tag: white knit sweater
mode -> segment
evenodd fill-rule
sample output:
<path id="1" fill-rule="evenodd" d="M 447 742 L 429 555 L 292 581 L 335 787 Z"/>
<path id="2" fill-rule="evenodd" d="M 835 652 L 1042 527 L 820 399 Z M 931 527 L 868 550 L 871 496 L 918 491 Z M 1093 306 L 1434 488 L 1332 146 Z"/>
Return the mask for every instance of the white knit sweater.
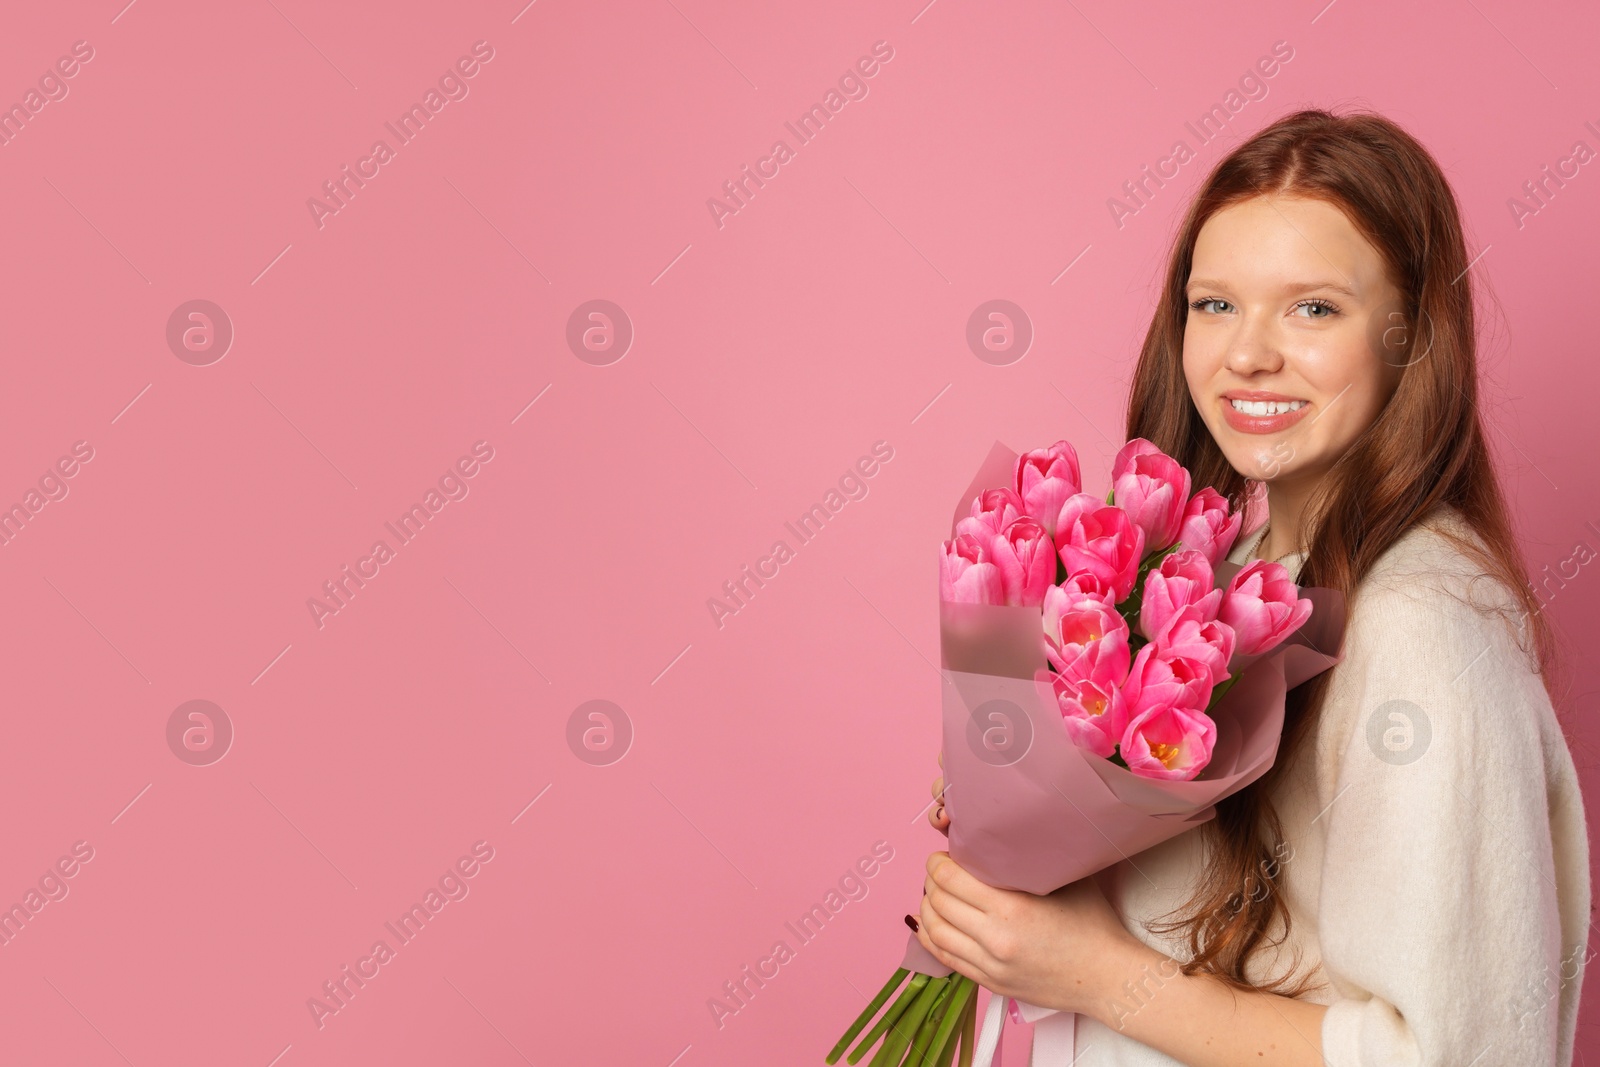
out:
<path id="1" fill-rule="evenodd" d="M 1583 965 L 1589 956 L 1590 886 L 1586 824 L 1574 765 L 1542 682 L 1519 643 L 1518 613 L 1505 586 L 1473 571 L 1467 557 L 1438 530 L 1470 531 L 1456 511 L 1447 508 L 1393 544 L 1363 581 L 1350 605 L 1343 661 L 1334 668 L 1321 720 L 1302 757 L 1273 794 L 1285 835 L 1280 885 L 1292 917 L 1287 939 L 1277 951 L 1267 948 L 1248 970 L 1253 982 L 1294 970 L 1317 985 L 1304 999 L 1329 1006 L 1321 1031 L 1323 1055 L 1330 1067 L 1567 1067 L 1571 1064 Z M 1107 891 L 1134 936 L 1180 961 L 1189 957 L 1184 941 L 1151 932 L 1142 924 L 1183 906 L 1205 859 L 1199 828 L 1117 864 Z M 1076 1067 L 1172 1067 L 1177 1061 L 1089 1017 L 1078 1017 Z M 1160 989 L 1151 983 L 1124 1003 L 1160 1012 Z M 1228 558 L 1243 563 L 1262 537 L 1260 528 L 1241 539 Z M 1296 574 L 1304 556 L 1283 561 Z"/>

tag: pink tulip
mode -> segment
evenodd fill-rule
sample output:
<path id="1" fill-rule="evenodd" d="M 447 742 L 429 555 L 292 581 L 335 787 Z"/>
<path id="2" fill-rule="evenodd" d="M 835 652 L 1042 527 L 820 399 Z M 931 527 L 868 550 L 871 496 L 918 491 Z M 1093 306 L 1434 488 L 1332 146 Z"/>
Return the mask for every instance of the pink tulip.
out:
<path id="1" fill-rule="evenodd" d="M 1130 664 L 1129 631 L 1127 623 L 1111 603 L 1096 594 L 1075 592 L 1060 586 L 1052 586 L 1045 595 L 1042 612 L 1048 660 L 1057 671 L 1079 678 L 1089 678 L 1111 687 L 1120 686 L 1126 679 Z"/>
<path id="2" fill-rule="evenodd" d="M 1131 772 L 1145 778 L 1169 780 L 1190 780 L 1197 776 L 1210 761 L 1217 734 L 1215 723 L 1205 712 L 1177 706 L 1159 705 L 1131 717 L 1120 740 L 1120 754 Z"/>
<path id="3" fill-rule="evenodd" d="M 1234 631 L 1226 624 L 1204 615 L 1200 605 L 1191 605 L 1181 609 L 1170 621 L 1169 625 L 1156 644 L 1158 656 L 1183 659 L 1204 664 L 1209 672 L 1213 685 L 1229 678 L 1228 664 L 1232 657 L 1236 642 Z"/>
<path id="4" fill-rule="evenodd" d="M 1015 487 L 1022 500 L 1024 513 L 1039 519 L 1053 539 L 1056 535 L 1055 523 L 1065 499 L 1081 491 L 1080 465 L 1076 451 L 1069 442 L 1062 440 L 1047 448 L 1026 452 L 1018 457 L 1015 467 Z"/>
<path id="5" fill-rule="evenodd" d="M 1066 732 L 1074 743 L 1100 757 L 1111 757 L 1124 734 L 1128 720 L 1126 704 L 1119 689 L 1087 679 L 1076 679 L 1062 675 L 1052 675 L 1051 681 Z"/>
<path id="6" fill-rule="evenodd" d="M 1154 644 L 1145 644 L 1134 656 L 1123 691 L 1131 719 L 1153 708 L 1166 707 L 1180 707 L 1196 712 L 1204 711 L 1209 702 L 1213 686 L 1212 675 L 1205 663 L 1167 653 Z"/>
<path id="7" fill-rule="evenodd" d="M 1120 507 L 1110 506 L 1091 494 L 1078 493 L 1064 500 L 1057 522 L 1055 543 L 1059 556 L 1070 575 L 1086 570 L 1106 585 L 1119 602 L 1128 596 L 1137 578 L 1139 565 L 1144 553 L 1145 534 Z"/>
<path id="8" fill-rule="evenodd" d="M 1256 560 L 1243 567 L 1228 584 L 1216 617 L 1233 629 L 1237 638 L 1237 652 L 1243 656 L 1251 656 L 1274 648 L 1301 626 L 1313 611 L 1312 601 L 1298 596 L 1299 591 L 1283 565 L 1276 562 Z"/>
<path id="9" fill-rule="evenodd" d="M 944 601 L 985 604 L 1005 604 L 1005 599 L 999 571 L 992 559 L 988 547 L 973 535 L 961 534 L 951 540 L 943 542 L 940 573 L 940 599 Z"/>
<path id="10" fill-rule="evenodd" d="M 961 519 L 956 525 L 955 534 L 970 534 L 976 537 L 986 546 L 994 535 L 998 534 L 1018 518 L 1025 515 L 1022 498 L 1011 488 L 995 488 L 986 490 L 973 500 L 969 516 Z"/>
<path id="11" fill-rule="evenodd" d="M 990 542 L 992 557 L 1000 575 L 1005 604 L 1037 607 L 1043 604 L 1047 591 L 1053 588 L 1057 559 L 1050 536 L 1039 522 L 1025 516 L 1013 521 Z"/>
<path id="12" fill-rule="evenodd" d="M 1197 607 L 1203 621 L 1215 619 L 1223 592 L 1214 587 L 1214 574 L 1210 563 L 1199 550 L 1180 549 L 1163 557 L 1160 564 L 1148 572 L 1144 582 L 1138 622 L 1141 633 L 1150 641 L 1159 641 L 1181 609 L 1192 606 Z"/>
<path id="13" fill-rule="evenodd" d="M 1176 541 L 1181 529 L 1190 492 L 1190 473 L 1147 439 L 1137 438 L 1124 445 L 1115 458 L 1112 472 L 1114 500 L 1145 533 L 1145 550 L 1150 553 L 1165 548 Z"/>
<path id="14" fill-rule="evenodd" d="M 1089 571 L 1078 571 L 1067 576 L 1059 583 L 1059 587 L 1068 592 L 1091 594 L 1104 600 L 1111 606 L 1115 606 L 1116 600 L 1109 585 L 1097 575 Z"/>
<path id="15" fill-rule="evenodd" d="M 1243 512 L 1230 512 L 1227 500 L 1213 488 L 1206 486 L 1197 491 L 1189 500 L 1185 510 L 1179 538 L 1185 548 L 1201 551 L 1209 563 L 1214 565 L 1225 558 L 1233 546 L 1242 525 Z"/>

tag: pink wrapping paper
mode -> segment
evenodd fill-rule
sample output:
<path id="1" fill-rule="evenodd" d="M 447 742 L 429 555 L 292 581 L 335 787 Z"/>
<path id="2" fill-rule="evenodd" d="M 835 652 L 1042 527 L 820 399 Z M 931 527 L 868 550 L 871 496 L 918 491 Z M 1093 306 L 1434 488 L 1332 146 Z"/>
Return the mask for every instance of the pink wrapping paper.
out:
<path id="1" fill-rule="evenodd" d="M 1301 588 L 1315 608 L 1304 626 L 1270 653 L 1229 665 L 1237 680 L 1212 710 L 1218 732 L 1212 760 L 1194 781 L 1159 781 L 1142 778 L 1076 746 L 1067 735 L 1047 680 L 1039 608 L 940 603 L 943 750 L 950 857 L 989 885 L 1044 895 L 1213 819 L 1217 802 L 1255 781 L 1273 765 L 1281 739 L 1286 691 L 1338 663 L 1345 616 L 1343 597 L 1333 589 Z M 1016 454 L 998 441 L 958 506 L 955 519 L 965 518 L 972 499 L 983 489 L 1010 484 Z M 901 966 L 937 977 L 951 973 L 910 936 Z M 1219 586 L 1241 568 L 1223 560 L 1214 567 Z"/>

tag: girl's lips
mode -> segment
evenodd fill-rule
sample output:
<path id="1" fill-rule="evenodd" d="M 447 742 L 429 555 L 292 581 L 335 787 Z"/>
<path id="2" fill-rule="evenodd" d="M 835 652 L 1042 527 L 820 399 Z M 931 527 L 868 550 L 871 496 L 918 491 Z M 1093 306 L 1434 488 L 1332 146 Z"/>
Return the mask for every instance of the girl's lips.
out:
<path id="1" fill-rule="evenodd" d="M 1222 398 L 1221 402 L 1225 420 L 1231 428 L 1241 432 L 1255 434 L 1268 434 L 1280 432 L 1295 424 L 1309 412 L 1311 405 L 1308 403 L 1295 410 L 1269 416 L 1255 416 L 1246 414 L 1235 409 L 1230 399 Z"/>

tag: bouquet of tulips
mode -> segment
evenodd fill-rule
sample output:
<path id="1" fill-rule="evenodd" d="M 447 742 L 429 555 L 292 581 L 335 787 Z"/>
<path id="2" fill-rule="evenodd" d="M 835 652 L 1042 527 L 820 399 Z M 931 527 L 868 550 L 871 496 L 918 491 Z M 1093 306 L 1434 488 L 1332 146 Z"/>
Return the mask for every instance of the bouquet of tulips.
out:
<path id="1" fill-rule="evenodd" d="M 959 505 L 940 557 L 940 600 L 945 796 L 951 857 L 989 885 L 1044 895 L 1204 823 L 1215 815 L 1215 803 L 1259 778 L 1276 760 L 1287 690 L 1337 663 L 1345 608 L 1336 590 L 1297 587 L 1281 563 L 1226 561 L 1244 521 L 1212 487 L 1191 493 L 1191 473 L 1146 439 L 1134 439 L 1117 452 L 1106 497 L 1083 492 L 1077 453 L 1067 441 L 1018 455 L 997 443 Z M 882 1039 L 870 1067 L 948 1067 L 959 1051 L 961 1066 L 990 1067 L 1007 998 L 991 996 L 981 1034 L 976 1031 L 976 984 L 939 963 L 912 936 L 901 966 L 826 1058 L 833 1065 L 879 1011 L 888 1008 L 847 1057 L 852 1065 Z M 1035 1026 L 1036 1063 L 1045 1036 L 1071 1060 L 1073 1015 L 1060 1026 Z M 1017 1001 L 1012 1018 L 1035 1022 L 1052 1012 Z"/>

